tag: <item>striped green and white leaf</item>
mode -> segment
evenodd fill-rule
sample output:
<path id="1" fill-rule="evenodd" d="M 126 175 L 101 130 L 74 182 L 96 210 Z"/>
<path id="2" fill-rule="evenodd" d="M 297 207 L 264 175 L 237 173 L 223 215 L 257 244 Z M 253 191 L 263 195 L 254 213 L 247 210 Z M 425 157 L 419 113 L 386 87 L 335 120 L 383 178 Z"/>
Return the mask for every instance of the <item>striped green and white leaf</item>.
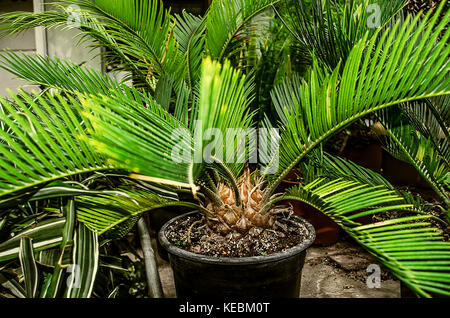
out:
<path id="1" fill-rule="evenodd" d="M 12 295 L 18 298 L 26 298 L 26 292 L 23 286 L 19 283 L 19 279 L 16 277 L 9 278 L 0 273 L 0 285 L 10 291 Z"/>
<path id="2" fill-rule="evenodd" d="M 46 267 L 55 268 L 60 261 L 61 266 L 65 267 L 71 264 L 72 247 L 71 244 L 66 246 L 64 253 L 61 252 L 61 246 L 59 246 L 40 251 L 37 256 L 36 261 L 39 265 L 46 266 Z"/>
<path id="3" fill-rule="evenodd" d="M 51 248 L 60 245 L 63 239 L 63 230 L 66 223 L 65 218 L 54 218 L 40 222 L 35 226 L 18 233 L 15 233 L 14 237 L 0 244 L 0 263 L 12 259 L 17 258 L 20 250 L 20 242 L 22 237 L 27 237 L 33 239 L 33 248 L 35 252 Z"/>
<path id="4" fill-rule="evenodd" d="M 63 230 L 61 244 L 57 247 L 39 252 L 39 264 L 46 265 L 54 268 L 53 272 L 47 276 L 45 281 L 42 285 L 40 297 L 43 298 L 53 298 L 60 297 L 64 291 L 63 287 L 66 282 L 65 279 L 68 268 L 72 270 L 74 269 L 73 264 L 74 242 L 74 236 L 76 224 L 76 217 L 75 202 L 74 198 L 70 198 L 61 204 L 61 213 L 65 216 L 66 220 Z"/>
<path id="5" fill-rule="evenodd" d="M 66 282 L 65 280 L 64 282 L 65 274 L 65 270 L 60 267 L 56 267 L 53 273 L 47 275 L 42 286 L 39 298 L 55 298 L 60 297 L 60 291 L 62 287 Z"/>
<path id="6" fill-rule="evenodd" d="M 115 194 L 120 195 L 120 191 L 110 190 L 105 190 L 99 191 L 87 189 L 86 187 L 81 187 L 78 185 L 73 184 L 69 182 L 60 181 L 56 181 L 49 184 L 43 188 L 37 191 L 29 200 L 29 202 L 40 200 L 55 198 L 59 198 L 77 196 L 85 195 L 89 196 L 93 196 L 103 194 Z"/>
<path id="7" fill-rule="evenodd" d="M 74 241 L 73 263 L 69 269 L 70 275 L 68 279 L 68 286 L 65 293 L 65 297 L 70 298 L 88 298 L 91 296 L 99 264 L 99 252 L 98 235 L 90 230 L 82 224 L 79 224 L 75 232 Z"/>
<path id="8" fill-rule="evenodd" d="M 382 185 L 378 186 L 371 186 L 365 183 L 342 179 L 327 181 L 323 178 L 319 178 L 309 184 L 292 188 L 286 191 L 286 194 L 272 201 L 265 206 L 268 208 L 273 204 L 287 199 L 300 200 L 313 206 L 329 216 L 340 224 L 347 226 L 358 225 L 357 219 L 361 217 L 378 213 L 388 211 L 410 207 L 410 204 L 404 204 L 402 197 L 398 195 L 395 191 Z"/>
<path id="9" fill-rule="evenodd" d="M 20 241 L 19 254 L 19 258 L 24 281 L 25 282 L 26 298 L 35 298 L 38 296 L 40 279 L 40 273 L 34 257 L 34 252 L 32 240 L 28 237 L 21 237 Z"/>
<path id="10" fill-rule="evenodd" d="M 73 238 L 76 225 L 76 218 L 75 199 L 72 197 L 65 200 L 62 200 L 60 210 L 66 221 L 62 233 L 62 238 L 61 242 L 59 246 L 54 248 L 44 250 L 39 252 L 37 260 L 39 264 L 55 268 L 58 267 L 64 267 L 71 264 L 70 261 L 72 253 L 73 247 Z"/>

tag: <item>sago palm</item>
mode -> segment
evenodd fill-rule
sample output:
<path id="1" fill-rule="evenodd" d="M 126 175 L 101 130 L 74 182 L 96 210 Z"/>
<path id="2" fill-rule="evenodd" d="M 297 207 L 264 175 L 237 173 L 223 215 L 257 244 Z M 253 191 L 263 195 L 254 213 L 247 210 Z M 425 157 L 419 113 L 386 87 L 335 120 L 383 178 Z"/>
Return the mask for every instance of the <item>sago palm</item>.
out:
<path id="1" fill-rule="evenodd" d="M 346 61 L 349 55 L 351 47 L 364 36 L 365 32 L 372 34 L 378 29 L 368 24 L 377 22 L 379 28 L 394 27 L 393 23 L 400 20 L 404 23 L 410 23 L 410 27 L 414 29 L 412 41 L 408 48 L 413 50 L 419 38 L 423 41 L 428 40 L 429 33 L 415 21 L 411 21 L 402 10 L 408 2 L 403 0 L 396 1 L 384 1 L 373 3 L 366 1 L 350 1 L 345 3 L 341 9 L 337 5 L 339 14 L 333 14 L 332 6 L 329 2 L 313 1 L 312 6 L 313 19 L 307 20 L 304 6 L 300 0 L 298 4 L 285 19 L 296 39 L 312 52 L 314 51 L 322 67 L 334 69 L 339 61 Z M 448 188 L 445 184 L 446 176 L 449 172 L 448 159 L 448 96 L 441 96 L 412 101 L 405 101 L 389 111 L 379 111 L 374 114 L 384 126 L 387 136 L 381 136 L 382 142 L 385 147 L 393 156 L 413 165 L 421 176 L 432 188 L 442 201 L 443 209 L 447 211 L 447 223 L 450 218 Z M 406 132 L 407 129 L 411 134 L 414 129 L 426 143 L 422 142 L 423 146 L 427 148 L 425 158 L 417 157 L 415 145 L 419 143 L 407 134 L 397 135 L 401 131 Z M 442 165 L 428 165 L 430 156 L 442 163 Z M 445 0 L 442 4 L 441 17 L 449 5 Z M 443 174 L 441 181 L 437 181 L 434 177 L 434 173 Z M 401 29 L 396 31 L 398 36 L 404 36 Z M 379 47 L 373 54 L 382 52 L 383 48 Z M 441 21 L 443 25 L 447 24 L 445 19 Z M 389 112 L 389 119 L 385 119 Z M 400 122 L 397 117 L 403 118 Z M 449 75 L 443 74 L 444 78 Z M 410 126 L 402 128 L 400 126 Z"/>
<path id="2" fill-rule="evenodd" d="M 366 115 L 403 103 L 449 94 L 448 65 L 449 48 L 446 44 L 450 31 L 443 31 L 450 20 L 450 12 L 438 23 L 438 14 L 412 17 L 387 29 L 365 32 L 350 45 L 348 56 L 332 67 L 325 67 L 314 57 L 313 67 L 304 79 L 294 76 L 273 90 L 273 101 L 280 115 L 280 134 L 275 134 L 269 120 L 264 121 L 270 145 L 279 145 L 276 151 L 259 154 L 260 169 L 251 171 L 247 163 L 255 142 L 245 137 L 254 125 L 254 113 L 248 110 L 253 97 L 253 79 L 235 68 L 226 59 L 227 54 L 235 54 L 231 44 L 249 18 L 274 3 L 269 1 L 215 1 L 204 19 L 188 16 L 172 18 L 168 12 L 157 10 L 157 1 L 114 1 L 62 1 L 62 4 L 75 3 L 82 9 L 80 28 L 85 36 L 92 36 L 99 45 L 109 47 L 111 62 L 120 61 L 130 73 L 136 87 L 129 87 L 90 69 L 63 61 L 8 53 L 3 56 L 3 66 L 18 76 L 58 91 L 39 95 L 23 93 L 1 100 L 0 161 L 0 203 L 11 212 L 33 203 L 41 203 L 65 197 L 70 199 L 62 208 L 65 221 L 52 219 L 22 233 L 15 227 L 16 237 L 0 244 L 0 262 L 20 258 L 29 297 L 38 296 L 39 274 L 32 254 L 58 247 L 55 270 L 45 282 L 42 295 L 55 295 L 60 288 L 66 247 L 83 246 L 74 250 L 73 263 L 83 265 L 82 283 L 89 287 L 79 291 L 70 286 L 65 296 L 90 296 L 98 265 L 98 236 L 127 233 L 141 215 L 158 208 L 177 206 L 195 209 L 202 212 L 212 230 L 230 238 L 243 235 L 256 226 L 269 228 L 277 226 L 278 203 L 285 200 L 299 200 L 311 205 L 331 217 L 403 282 L 420 296 L 430 296 L 430 292 L 450 294 L 450 245 L 430 223 L 430 215 L 424 214 L 395 218 L 362 226 L 357 219 L 363 216 L 412 208 L 411 204 L 386 184 L 374 173 L 366 173 L 352 166 L 346 168 L 356 175 L 352 181 L 347 175 L 317 178 L 308 183 L 277 193 L 278 186 L 291 170 L 311 155 L 330 137 Z M 5 30 L 15 32 L 39 25 L 49 26 L 64 25 L 68 14 L 64 10 L 35 14 L 15 13 L 4 16 Z M 117 181 L 108 189 L 91 187 L 100 177 Z M 209 129 L 216 129 L 224 138 L 203 137 Z M 181 202 L 177 193 L 191 193 L 194 200 Z M 58 208 L 43 204 L 36 211 L 57 212 Z M 233 160 L 227 160 L 220 154 L 242 154 Z M 416 36 L 418 28 L 425 33 L 427 42 Z M 75 215 L 81 225 L 74 234 Z"/>

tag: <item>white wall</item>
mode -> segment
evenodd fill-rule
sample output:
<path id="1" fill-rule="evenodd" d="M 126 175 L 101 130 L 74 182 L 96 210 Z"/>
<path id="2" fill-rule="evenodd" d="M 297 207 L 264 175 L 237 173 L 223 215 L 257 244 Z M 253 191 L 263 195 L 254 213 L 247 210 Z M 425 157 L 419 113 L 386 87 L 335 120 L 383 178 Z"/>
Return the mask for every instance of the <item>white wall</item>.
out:
<path id="1" fill-rule="evenodd" d="M 35 30 L 29 30 L 18 36 L 14 37 L 8 37 L 0 38 L 0 52 L 6 49 L 14 51 L 22 51 L 28 54 L 34 54 L 36 50 L 35 35 Z M 6 71 L 0 69 L 0 96 L 7 96 L 7 87 L 16 92 L 18 87 L 22 87 L 28 91 L 36 87 L 30 86 L 24 81 L 15 78 L 15 76 Z M 16 1 L 8 0 L 0 0 L 0 13 L 4 13 L 14 11 L 33 11 L 33 0 L 20 0 Z M 22 86 L 27 85 L 27 87 Z"/>
<path id="2" fill-rule="evenodd" d="M 7 49 L 15 51 L 21 51 L 27 54 L 35 54 L 37 50 L 40 54 L 46 53 L 50 56 L 54 56 L 67 59 L 79 63 L 84 63 L 92 67 L 97 70 L 102 70 L 101 56 L 97 56 L 101 49 L 96 49 L 93 51 L 85 47 L 86 42 L 76 47 L 77 40 L 73 37 L 77 34 L 77 30 L 70 30 L 52 29 L 50 30 L 29 30 L 22 35 L 14 38 L 9 37 L 0 39 L 0 55 L 2 50 Z M 0 70 L 0 96 L 6 96 L 8 88 L 14 91 L 21 87 L 27 90 L 38 89 L 36 86 L 30 86 L 27 82 L 17 79 L 12 75 L 6 71 Z M 41 7 L 39 4 L 43 0 L 19 0 L 15 1 L 9 0 L 0 0 L 0 13 L 15 11 L 32 11 Z"/>
<path id="3" fill-rule="evenodd" d="M 77 43 L 80 37 L 76 37 L 79 31 L 75 29 L 67 30 L 63 30 L 60 28 L 53 29 L 53 28 L 46 31 L 48 55 L 70 60 L 76 63 L 83 63 L 101 72 L 102 68 L 101 58 L 99 57 L 100 49 L 97 48 L 91 52 L 91 49 L 86 47 L 90 42 L 84 42 L 77 46 Z M 56 1 L 46 1 L 46 3 L 54 2 Z"/>

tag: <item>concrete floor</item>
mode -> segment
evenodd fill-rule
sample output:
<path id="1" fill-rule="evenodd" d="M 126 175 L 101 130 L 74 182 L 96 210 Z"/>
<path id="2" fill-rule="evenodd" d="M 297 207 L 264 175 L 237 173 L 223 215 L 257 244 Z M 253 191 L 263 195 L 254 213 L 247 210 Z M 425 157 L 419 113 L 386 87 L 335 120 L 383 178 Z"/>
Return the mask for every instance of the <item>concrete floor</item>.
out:
<path id="1" fill-rule="evenodd" d="M 370 264 L 378 264 L 371 255 L 366 252 L 360 247 L 349 241 L 343 239 L 333 245 L 326 247 L 321 247 L 313 246 L 308 249 L 305 264 L 302 273 L 302 279 L 300 295 L 301 298 L 396 298 L 400 297 L 400 282 L 392 278 L 389 273 L 382 269 L 380 277 L 380 284 L 374 288 L 369 288 L 366 282 L 372 273 L 367 272 L 367 269 Z M 158 257 L 159 272 L 163 288 L 164 294 L 166 298 L 175 298 L 176 294 L 172 270 L 169 263 Z"/>

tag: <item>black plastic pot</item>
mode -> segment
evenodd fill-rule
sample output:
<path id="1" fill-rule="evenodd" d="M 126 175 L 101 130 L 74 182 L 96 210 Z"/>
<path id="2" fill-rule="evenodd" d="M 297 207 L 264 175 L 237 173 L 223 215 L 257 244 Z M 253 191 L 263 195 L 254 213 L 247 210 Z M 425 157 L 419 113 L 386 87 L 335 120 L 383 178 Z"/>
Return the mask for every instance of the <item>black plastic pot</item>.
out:
<path id="1" fill-rule="evenodd" d="M 236 258 L 224 257 L 213 257 L 192 253 L 177 247 L 169 242 L 165 235 L 167 227 L 176 220 L 199 212 L 191 212 L 175 218 L 164 225 L 161 229 L 158 237 L 162 246 L 168 253 L 171 266 L 173 270 L 177 297 L 183 298 L 202 297 L 215 297 L 280 298 L 298 298 L 300 291 L 301 273 L 304 263 L 307 249 L 313 242 L 315 238 L 315 231 L 312 225 L 302 218 L 295 215 L 291 216 L 304 224 L 309 231 L 309 237 L 298 245 L 284 252 L 262 256 Z"/>

